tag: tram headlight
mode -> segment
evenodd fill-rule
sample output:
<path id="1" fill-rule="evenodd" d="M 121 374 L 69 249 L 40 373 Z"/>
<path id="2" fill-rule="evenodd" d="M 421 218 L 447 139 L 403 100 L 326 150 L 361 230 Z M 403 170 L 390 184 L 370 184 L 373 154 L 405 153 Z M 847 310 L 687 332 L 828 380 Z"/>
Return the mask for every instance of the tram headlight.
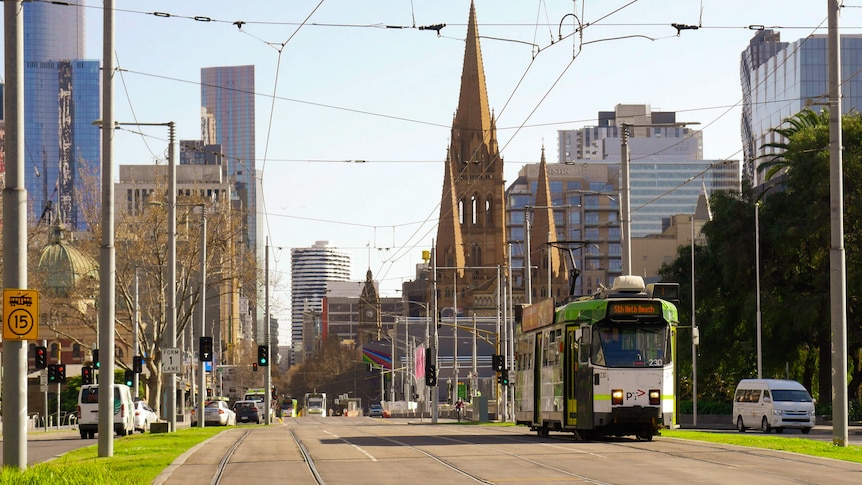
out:
<path id="1" fill-rule="evenodd" d="M 661 394 L 660 390 L 656 389 L 652 389 L 650 390 L 649 391 L 649 404 L 652 405 L 658 405 L 660 404 Z"/>
<path id="2" fill-rule="evenodd" d="M 612 405 L 622 405 L 623 403 L 623 390 L 619 389 L 614 389 L 611 391 Z"/>

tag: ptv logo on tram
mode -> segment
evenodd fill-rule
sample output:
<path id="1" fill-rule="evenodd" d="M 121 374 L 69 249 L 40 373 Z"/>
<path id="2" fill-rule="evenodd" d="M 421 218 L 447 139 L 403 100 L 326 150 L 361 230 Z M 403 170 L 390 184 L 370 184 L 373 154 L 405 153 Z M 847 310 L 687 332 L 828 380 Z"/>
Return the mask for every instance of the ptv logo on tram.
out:
<path id="1" fill-rule="evenodd" d="M 625 398 L 626 401 L 635 400 L 645 395 L 646 395 L 646 391 L 639 389 L 636 392 L 628 391 Z"/>

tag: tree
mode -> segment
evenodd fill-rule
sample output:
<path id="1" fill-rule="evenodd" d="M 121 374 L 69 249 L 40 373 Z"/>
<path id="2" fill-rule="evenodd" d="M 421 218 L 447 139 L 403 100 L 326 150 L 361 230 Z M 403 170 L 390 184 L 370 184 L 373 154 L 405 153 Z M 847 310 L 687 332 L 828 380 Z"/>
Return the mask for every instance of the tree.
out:
<path id="1" fill-rule="evenodd" d="M 774 131 L 786 139 L 770 146 L 778 150 L 761 167 L 770 188 L 759 200 L 747 186 L 741 194 L 717 193 L 712 196 L 714 219 L 703 227 L 708 245 L 697 248 L 697 319 L 702 341 L 699 374 L 709 381 L 705 393 L 724 387 L 722 382 L 755 375 L 756 305 L 755 283 L 754 203 L 760 203 L 760 245 L 763 370 L 764 377 L 783 377 L 789 368 L 790 377 L 801 381 L 823 404 L 831 400 L 831 307 L 829 282 L 830 220 L 829 155 L 828 113 L 805 110 Z M 860 326 L 862 271 L 860 212 L 862 208 L 862 187 L 852 182 L 862 177 L 862 115 L 852 113 L 843 117 L 846 275 L 847 279 L 847 311 L 850 369 L 848 394 L 859 400 L 862 383 L 862 330 Z M 686 283 L 690 281 L 690 248 L 681 248 L 676 261 L 662 269 L 663 278 Z M 683 295 L 690 294 L 690 288 L 680 288 Z M 686 301 L 680 305 L 685 314 Z"/>

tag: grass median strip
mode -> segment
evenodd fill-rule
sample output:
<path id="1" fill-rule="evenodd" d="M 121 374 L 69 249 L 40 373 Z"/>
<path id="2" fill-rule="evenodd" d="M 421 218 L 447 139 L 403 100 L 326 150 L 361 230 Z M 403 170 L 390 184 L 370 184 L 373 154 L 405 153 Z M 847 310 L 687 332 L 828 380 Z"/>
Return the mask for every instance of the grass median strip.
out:
<path id="1" fill-rule="evenodd" d="M 850 446 L 842 447 L 836 446 L 829 442 L 820 441 L 806 438 L 772 437 L 765 435 L 761 435 L 746 433 L 718 433 L 682 430 L 661 430 L 661 436 L 666 437 L 710 442 L 783 451 L 846 461 L 862 463 L 862 446 Z"/>
<path id="2" fill-rule="evenodd" d="M 187 450 L 221 432 L 232 428 L 214 427 L 181 429 L 174 433 L 134 435 L 122 438 L 115 437 L 112 457 L 98 457 L 98 445 L 94 444 L 65 454 L 52 461 L 38 464 L 23 470 L 4 467 L 0 473 L 0 484 L 18 484 L 31 485 L 48 483 L 56 485 L 91 483 L 132 485 L 152 483 L 155 478 L 178 457 Z"/>

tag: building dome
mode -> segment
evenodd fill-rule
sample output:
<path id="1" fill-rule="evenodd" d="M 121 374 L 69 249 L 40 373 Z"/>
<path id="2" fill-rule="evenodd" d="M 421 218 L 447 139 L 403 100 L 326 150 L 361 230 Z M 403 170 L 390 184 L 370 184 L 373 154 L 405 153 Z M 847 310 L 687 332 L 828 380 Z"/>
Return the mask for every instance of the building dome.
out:
<path id="1" fill-rule="evenodd" d="M 89 279 L 97 282 L 99 278 L 99 267 L 97 262 L 91 257 L 72 245 L 66 238 L 65 228 L 60 223 L 52 226 L 51 240 L 47 246 L 42 249 L 39 260 L 37 271 L 44 276 L 44 291 L 58 295 L 67 296 L 81 282 Z"/>

